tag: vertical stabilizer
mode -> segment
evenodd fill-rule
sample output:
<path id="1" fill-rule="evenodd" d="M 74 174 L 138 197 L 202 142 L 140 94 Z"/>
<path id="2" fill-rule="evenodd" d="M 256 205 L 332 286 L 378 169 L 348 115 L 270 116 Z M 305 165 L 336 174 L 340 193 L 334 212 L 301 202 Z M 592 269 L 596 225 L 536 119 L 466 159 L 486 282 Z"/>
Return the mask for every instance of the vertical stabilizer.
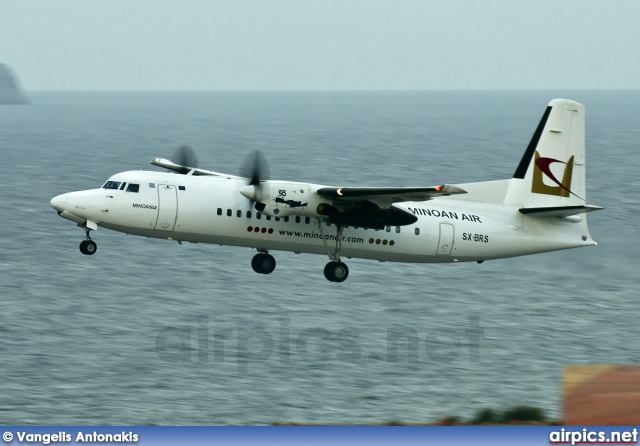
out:
<path id="1" fill-rule="evenodd" d="M 585 173 L 585 119 L 584 106 L 576 102 L 564 99 L 554 99 L 549 104 L 515 172 L 505 198 L 505 203 L 529 208 L 538 207 L 577 206 L 586 204 Z"/>

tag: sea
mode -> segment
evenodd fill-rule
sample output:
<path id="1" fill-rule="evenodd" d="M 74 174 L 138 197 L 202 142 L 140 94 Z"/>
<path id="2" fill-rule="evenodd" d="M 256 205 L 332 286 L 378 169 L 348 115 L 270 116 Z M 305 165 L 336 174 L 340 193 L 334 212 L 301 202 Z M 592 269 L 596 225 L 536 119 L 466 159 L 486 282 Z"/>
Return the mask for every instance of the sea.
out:
<path id="1" fill-rule="evenodd" d="M 0 106 L 0 424 L 89 425 L 263 425 L 275 423 L 343 424 L 432 423 L 449 415 L 469 419 L 480 409 L 528 405 L 542 408 L 550 419 L 562 418 L 562 367 L 575 364 L 640 364 L 639 243 L 640 140 L 640 91 L 539 91 L 230 92 L 28 92 L 30 105 Z M 251 249 L 148 239 L 100 229 L 91 234 L 99 249 L 94 256 L 83 256 L 78 249 L 85 232 L 57 215 L 48 202 L 59 193 L 100 187 L 113 173 L 130 170 L 160 170 L 148 163 L 154 157 L 171 158 L 177 147 L 188 144 L 196 151 L 201 168 L 238 175 L 246 156 L 259 149 L 268 161 L 272 178 L 340 186 L 422 186 L 503 179 L 511 177 L 550 99 L 570 98 L 586 105 L 587 202 L 605 209 L 588 215 L 590 233 L 599 246 L 510 259 L 458 264 L 406 264 L 350 259 L 348 281 L 334 284 L 323 277 L 324 256 L 273 251 L 278 266 L 271 276 L 251 271 Z"/>

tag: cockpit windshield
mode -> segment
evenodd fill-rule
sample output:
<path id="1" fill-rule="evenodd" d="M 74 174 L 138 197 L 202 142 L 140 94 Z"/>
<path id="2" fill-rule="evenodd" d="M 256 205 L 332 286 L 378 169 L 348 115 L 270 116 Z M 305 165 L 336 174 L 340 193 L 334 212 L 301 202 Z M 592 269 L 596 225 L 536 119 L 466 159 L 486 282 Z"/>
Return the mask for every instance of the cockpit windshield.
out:
<path id="1" fill-rule="evenodd" d="M 112 189 L 116 190 L 120 188 L 121 182 L 111 181 L 107 181 L 103 186 L 102 188 L 107 189 Z"/>

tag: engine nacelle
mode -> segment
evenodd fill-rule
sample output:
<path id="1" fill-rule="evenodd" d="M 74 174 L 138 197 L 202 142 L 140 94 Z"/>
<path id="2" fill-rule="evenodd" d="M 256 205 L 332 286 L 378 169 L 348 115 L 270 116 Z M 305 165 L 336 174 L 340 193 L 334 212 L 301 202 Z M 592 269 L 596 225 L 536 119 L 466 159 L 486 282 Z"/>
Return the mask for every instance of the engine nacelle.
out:
<path id="1" fill-rule="evenodd" d="M 256 209 L 265 214 L 275 217 L 281 217 L 295 215 L 314 217 L 326 217 L 338 211 L 333 207 L 331 201 L 320 196 L 315 192 L 316 188 L 306 183 L 278 182 L 273 182 L 269 181 L 256 186 L 248 186 L 242 189 L 241 193 L 248 198 L 256 202 Z"/>

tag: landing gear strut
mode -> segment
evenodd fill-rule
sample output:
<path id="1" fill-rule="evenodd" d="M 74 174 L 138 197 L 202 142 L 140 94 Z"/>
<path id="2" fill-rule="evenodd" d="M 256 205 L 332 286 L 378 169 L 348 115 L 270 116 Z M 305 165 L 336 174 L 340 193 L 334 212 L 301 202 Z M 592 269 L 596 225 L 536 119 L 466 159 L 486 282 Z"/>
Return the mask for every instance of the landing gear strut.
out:
<path id="1" fill-rule="evenodd" d="M 339 225 L 337 226 L 336 241 L 336 245 L 333 254 L 330 250 L 324 232 L 321 219 L 317 217 L 316 221 L 320 231 L 325 248 L 327 251 L 328 256 L 331 261 L 325 265 L 324 274 L 326 279 L 333 282 L 342 282 L 347 279 L 349 272 L 347 265 L 340 260 L 340 253 L 342 241 L 343 227 Z"/>
<path id="2" fill-rule="evenodd" d="M 87 255 L 92 255 L 96 252 L 97 248 L 97 244 L 91 240 L 90 233 L 91 229 L 87 228 L 85 228 L 86 236 L 86 240 L 82 241 L 80 244 L 79 248 L 82 254 Z"/>
<path id="3" fill-rule="evenodd" d="M 275 269 L 276 265 L 276 261 L 274 257 L 265 251 L 261 251 L 253 257 L 251 264 L 252 267 L 255 272 L 261 274 L 268 274 L 272 273 Z"/>

